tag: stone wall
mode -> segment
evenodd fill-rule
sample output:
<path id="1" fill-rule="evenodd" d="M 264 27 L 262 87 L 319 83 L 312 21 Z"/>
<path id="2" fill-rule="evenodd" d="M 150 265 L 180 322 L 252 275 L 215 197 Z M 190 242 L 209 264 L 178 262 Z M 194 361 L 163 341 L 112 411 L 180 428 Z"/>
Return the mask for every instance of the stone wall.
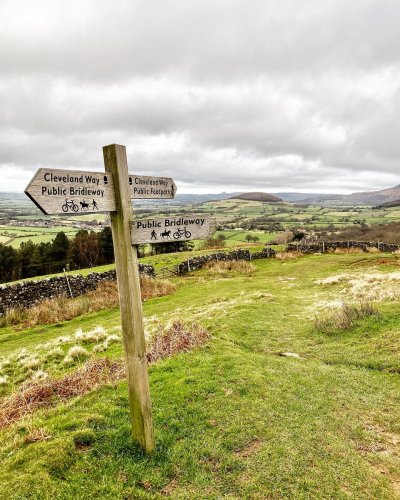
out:
<path id="1" fill-rule="evenodd" d="M 241 249 L 229 252 L 220 252 L 212 254 L 194 257 L 185 261 L 184 261 L 177 266 L 177 273 L 181 275 L 192 271 L 200 269 L 209 262 L 216 261 L 222 261 L 243 260 L 248 261 L 256 259 L 274 257 L 276 252 L 272 249 L 266 247 L 260 252 L 252 253 L 248 250 Z"/>
<path id="2" fill-rule="evenodd" d="M 65 276 L 59 276 L 46 279 L 27 281 L 13 285 L 4 285 L 0 286 L 0 317 L 8 310 L 16 308 L 29 308 L 44 300 L 53 298 L 62 295 L 70 296 L 67 280 Z M 71 289 L 73 297 L 81 295 L 89 291 L 95 290 L 99 284 L 103 282 L 116 280 L 116 270 L 99 273 L 91 273 L 86 276 L 78 275 L 68 275 L 68 279 Z M 139 271 L 141 275 L 145 275 L 151 277 L 155 276 L 154 268 L 149 265 L 139 264 Z"/>
<path id="3" fill-rule="evenodd" d="M 400 250 L 400 245 L 379 242 L 351 241 L 335 241 L 333 242 L 318 242 L 310 244 L 302 244 L 298 245 L 293 243 L 289 244 L 286 249 L 288 251 L 299 251 L 308 254 L 314 253 L 333 252 L 337 249 L 359 249 L 366 252 L 373 247 L 382 252 L 389 253 L 393 253 Z"/>

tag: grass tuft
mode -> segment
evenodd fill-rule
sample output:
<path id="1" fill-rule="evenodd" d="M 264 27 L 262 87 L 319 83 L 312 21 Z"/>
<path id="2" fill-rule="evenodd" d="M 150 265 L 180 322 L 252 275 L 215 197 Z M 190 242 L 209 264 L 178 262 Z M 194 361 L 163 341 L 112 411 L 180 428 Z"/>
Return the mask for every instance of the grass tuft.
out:
<path id="1" fill-rule="evenodd" d="M 147 359 L 149 363 L 154 362 L 158 360 L 175 354 L 175 353 L 188 351 L 194 347 L 205 343 L 210 337 L 210 335 L 208 331 L 200 325 L 194 323 L 192 324 L 186 324 L 180 321 L 176 321 L 166 330 L 160 328 L 157 334 L 150 341 L 147 353 Z"/>
<path id="2" fill-rule="evenodd" d="M 238 261 L 212 261 L 206 264 L 204 268 L 208 270 L 212 273 L 219 274 L 223 274 L 227 272 L 238 272 L 248 274 L 252 273 L 256 271 L 256 267 L 248 261 L 240 260 Z"/>
<path id="3" fill-rule="evenodd" d="M 283 261 L 297 259 L 303 256 L 303 253 L 299 251 L 288 251 L 286 252 L 277 252 L 275 256 L 277 260 L 285 260 Z"/>
<path id="4" fill-rule="evenodd" d="M 319 331 L 326 334 L 331 334 L 335 332 L 348 330 L 353 327 L 357 321 L 373 316 L 378 316 L 379 313 L 375 305 L 371 302 L 362 302 L 354 303 L 342 302 L 339 308 L 334 308 L 326 313 L 315 318 L 314 323 L 315 328 Z"/>
<path id="5" fill-rule="evenodd" d="M 82 429 L 78 431 L 76 431 L 73 435 L 73 439 L 76 447 L 78 448 L 82 448 L 87 447 L 93 444 L 95 440 L 96 436 L 94 431 L 92 429 L 88 428 L 86 429 Z"/>
<path id="6" fill-rule="evenodd" d="M 348 248 L 337 248 L 331 253 L 340 254 L 357 254 L 364 253 L 363 249 L 361 248 L 354 247 L 350 247 Z"/>

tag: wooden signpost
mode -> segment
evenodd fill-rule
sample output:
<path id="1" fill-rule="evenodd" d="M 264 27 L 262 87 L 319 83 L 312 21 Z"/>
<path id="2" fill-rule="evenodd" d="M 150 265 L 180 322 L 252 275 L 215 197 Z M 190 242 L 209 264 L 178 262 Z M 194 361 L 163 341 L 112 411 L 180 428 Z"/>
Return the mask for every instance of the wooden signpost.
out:
<path id="1" fill-rule="evenodd" d="M 81 215 L 87 213 L 110 212 L 118 286 L 122 329 L 127 365 L 129 401 L 133 436 L 146 453 L 151 453 L 155 445 L 147 365 L 137 253 L 137 245 L 145 243 L 158 243 L 205 238 L 213 231 L 214 221 L 206 215 L 196 215 L 134 221 L 131 199 L 170 199 L 175 196 L 176 186 L 172 178 L 144 176 L 129 174 L 125 146 L 112 144 L 103 148 L 105 172 L 88 172 L 40 168 L 24 192 L 46 214 Z"/>

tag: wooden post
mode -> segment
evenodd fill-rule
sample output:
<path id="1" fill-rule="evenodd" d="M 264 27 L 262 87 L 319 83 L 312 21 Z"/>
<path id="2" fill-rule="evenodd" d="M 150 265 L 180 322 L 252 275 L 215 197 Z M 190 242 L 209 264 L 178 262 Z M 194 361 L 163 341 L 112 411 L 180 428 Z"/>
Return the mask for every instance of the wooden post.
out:
<path id="1" fill-rule="evenodd" d="M 129 400 L 133 437 L 140 445 L 146 453 L 151 453 L 155 446 L 149 385 L 148 378 L 145 339 L 144 334 L 140 285 L 138 268 L 137 247 L 131 245 L 130 224 L 133 218 L 131 200 L 129 188 L 129 178 L 125 146 L 112 144 L 103 148 L 104 163 L 106 172 L 112 174 L 115 194 L 116 212 L 110 214 L 117 275 L 123 337 L 127 366 Z"/>
<path id="2" fill-rule="evenodd" d="M 66 269 L 65 268 L 63 269 L 64 273 L 67 283 L 70 294 L 70 297 L 73 298 L 73 295 L 69 281 L 68 276 L 66 272 Z"/>

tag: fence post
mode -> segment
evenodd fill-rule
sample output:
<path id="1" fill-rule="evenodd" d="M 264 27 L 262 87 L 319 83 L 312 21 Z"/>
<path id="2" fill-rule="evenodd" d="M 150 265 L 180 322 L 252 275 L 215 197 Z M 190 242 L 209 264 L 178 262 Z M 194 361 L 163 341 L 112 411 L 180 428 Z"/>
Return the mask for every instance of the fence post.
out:
<path id="1" fill-rule="evenodd" d="M 71 288 L 69 281 L 68 276 L 66 272 L 66 271 L 65 267 L 63 270 L 64 272 L 68 287 L 71 298 L 73 298 L 73 296 Z"/>

